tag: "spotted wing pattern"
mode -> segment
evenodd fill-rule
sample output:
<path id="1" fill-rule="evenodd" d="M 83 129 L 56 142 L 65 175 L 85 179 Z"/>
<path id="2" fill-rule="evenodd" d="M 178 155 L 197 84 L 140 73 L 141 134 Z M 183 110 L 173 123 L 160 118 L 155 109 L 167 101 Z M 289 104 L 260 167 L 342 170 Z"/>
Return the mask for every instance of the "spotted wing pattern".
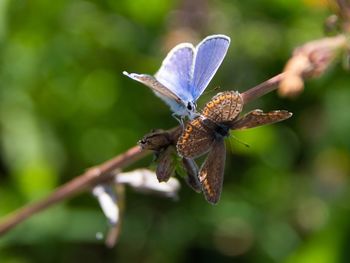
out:
<path id="1" fill-rule="evenodd" d="M 217 123 L 234 121 L 242 110 L 243 106 L 243 100 L 241 96 L 238 92 L 234 91 L 228 91 L 222 92 L 216 95 L 207 103 L 202 112 L 202 115 L 216 123 Z"/>
<path id="2" fill-rule="evenodd" d="M 231 129 L 245 129 L 252 128 L 264 125 L 272 124 L 273 123 L 282 121 L 291 117 L 292 113 L 287 111 L 281 110 L 273 111 L 265 113 L 261 110 L 256 109 L 250 112 L 245 115 L 241 118 L 237 120 L 232 122 Z"/>
<path id="3" fill-rule="evenodd" d="M 223 137 L 215 141 L 207 157 L 200 170 L 199 174 L 199 178 L 202 185 L 202 189 L 206 200 L 210 203 L 215 204 L 219 201 L 221 194 L 224 175 L 225 162 L 226 156 L 226 151 Z"/>
<path id="4" fill-rule="evenodd" d="M 187 123 L 184 130 L 177 143 L 177 150 L 180 155 L 186 158 L 195 158 L 207 153 L 215 139 L 213 135 L 213 130 L 211 126 L 206 125 L 201 116 Z"/>

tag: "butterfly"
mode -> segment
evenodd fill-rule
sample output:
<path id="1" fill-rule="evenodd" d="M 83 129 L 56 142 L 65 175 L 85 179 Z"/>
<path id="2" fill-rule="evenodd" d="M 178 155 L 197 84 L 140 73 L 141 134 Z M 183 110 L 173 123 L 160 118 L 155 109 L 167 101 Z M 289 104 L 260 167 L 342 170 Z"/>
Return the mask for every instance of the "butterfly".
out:
<path id="1" fill-rule="evenodd" d="M 216 94 L 206 105 L 203 110 L 201 115 L 187 123 L 184 130 L 179 138 L 177 142 L 177 151 L 182 157 L 193 159 L 208 153 L 206 158 L 199 171 L 199 179 L 205 198 L 209 203 L 216 204 L 219 200 L 221 195 L 224 172 L 226 153 L 224 138 L 229 136 L 229 130 L 246 129 L 282 121 L 292 116 L 291 112 L 281 110 L 265 113 L 260 110 L 254 110 L 241 117 L 239 117 L 243 107 L 243 101 L 242 97 L 238 92 L 232 91 L 227 91 Z"/>
<path id="2" fill-rule="evenodd" d="M 191 120 L 198 115 L 196 111 L 196 102 L 206 88 L 221 64 L 227 52 L 230 42 L 230 37 L 223 35 L 211 35 L 204 39 L 195 47 L 190 43 L 181 43 L 174 47 L 167 55 L 157 73 L 153 76 L 145 74 L 129 73 L 124 70 L 123 74 L 150 87 L 155 93 L 159 97 L 171 108 L 174 118 L 176 115 L 182 118 L 188 116 Z"/>

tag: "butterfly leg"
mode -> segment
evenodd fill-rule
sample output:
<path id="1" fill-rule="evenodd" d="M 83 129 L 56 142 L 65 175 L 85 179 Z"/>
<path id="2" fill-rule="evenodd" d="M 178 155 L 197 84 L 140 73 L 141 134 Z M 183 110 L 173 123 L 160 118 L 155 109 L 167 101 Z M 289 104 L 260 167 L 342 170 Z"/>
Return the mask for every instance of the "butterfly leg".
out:
<path id="1" fill-rule="evenodd" d="M 183 129 L 184 127 L 184 122 L 183 118 L 179 117 L 181 118 L 177 117 L 177 114 L 175 113 L 173 113 L 172 116 L 173 117 L 177 120 L 182 127 Z"/>

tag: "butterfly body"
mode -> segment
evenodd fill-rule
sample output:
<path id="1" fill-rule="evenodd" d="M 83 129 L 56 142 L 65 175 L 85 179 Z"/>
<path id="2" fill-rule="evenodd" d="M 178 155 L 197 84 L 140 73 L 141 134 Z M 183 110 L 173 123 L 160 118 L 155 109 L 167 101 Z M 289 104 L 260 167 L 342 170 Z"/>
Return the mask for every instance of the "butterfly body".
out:
<path id="1" fill-rule="evenodd" d="M 182 117 L 188 117 L 192 119 L 198 116 L 196 109 L 196 102 L 207 86 L 215 74 L 222 62 L 227 52 L 230 42 L 230 38 L 224 35 L 213 35 L 205 38 L 195 47 L 189 43 L 182 43 L 173 48 L 166 57 L 157 73 L 153 76 L 145 74 L 128 73 L 124 71 L 123 73 L 129 77 L 144 84 L 152 89 L 158 97 L 159 97 L 168 105 L 175 115 Z"/>
<path id="2" fill-rule="evenodd" d="M 196 105 L 194 101 L 186 100 L 178 102 L 165 96 L 158 92 L 154 92 L 157 96 L 163 100 L 170 108 L 172 112 L 179 116 L 187 116 L 191 119 L 195 118 L 195 117 L 199 115 L 196 112 Z"/>
<path id="3" fill-rule="evenodd" d="M 214 130 L 216 138 L 224 138 L 229 136 L 229 132 L 230 130 L 229 126 L 221 124 L 216 124 L 216 126 Z"/>
<path id="4" fill-rule="evenodd" d="M 234 91 L 218 93 L 211 101 L 207 103 L 200 116 L 189 122 L 186 125 L 182 135 L 177 142 L 178 153 L 187 158 L 196 158 L 208 152 L 215 140 L 229 136 L 230 126 L 230 122 L 236 119 L 238 115 L 241 111 L 243 106 L 243 101 L 239 93 Z"/>

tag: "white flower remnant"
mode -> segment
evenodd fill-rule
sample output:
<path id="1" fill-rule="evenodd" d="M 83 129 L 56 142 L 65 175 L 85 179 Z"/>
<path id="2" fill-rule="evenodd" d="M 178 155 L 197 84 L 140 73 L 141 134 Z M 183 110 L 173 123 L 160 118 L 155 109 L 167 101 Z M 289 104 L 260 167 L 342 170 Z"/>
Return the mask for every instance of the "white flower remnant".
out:
<path id="1" fill-rule="evenodd" d="M 115 225 L 118 223 L 119 219 L 119 208 L 117 204 L 117 197 L 111 186 L 105 185 L 98 185 L 94 187 L 92 191 L 93 195 L 97 198 L 103 212 L 111 225 Z"/>
<path id="2" fill-rule="evenodd" d="M 177 197 L 177 193 L 180 188 L 180 184 L 177 179 L 171 178 L 166 182 L 158 182 L 155 172 L 151 171 L 147 169 L 139 169 L 129 172 L 121 173 L 117 174 L 115 178 L 116 183 L 127 184 L 137 190 L 144 192 L 154 192 L 165 196 L 174 198 Z"/>

